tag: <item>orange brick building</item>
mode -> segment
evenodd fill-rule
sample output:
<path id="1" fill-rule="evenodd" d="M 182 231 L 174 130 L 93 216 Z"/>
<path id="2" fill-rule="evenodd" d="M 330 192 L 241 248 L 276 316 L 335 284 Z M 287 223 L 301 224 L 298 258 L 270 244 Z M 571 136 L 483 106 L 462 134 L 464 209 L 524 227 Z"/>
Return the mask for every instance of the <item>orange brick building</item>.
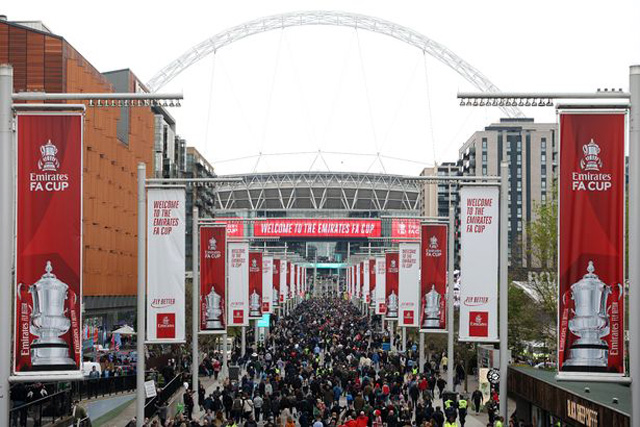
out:
<path id="1" fill-rule="evenodd" d="M 84 125 L 84 166 L 83 223 L 84 229 L 83 272 L 86 318 L 91 319 L 91 315 L 99 315 L 94 322 L 111 312 L 117 317 L 108 324 L 117 322 L 118 313 L 135 306 L 134 296 L 136 292 L 137 216 L 136 172 L 138 162 L 146 162 L 149 177 L 152 173 L 154 114 L 149 108 L 129 108 L 123 113 L 128 115 L 128 135 L 118 137 L 117 126 L 123 112 L 117 107 L 87 107 Z M 0 21 L 0 63 L 12 64 L 14 72 L 14 91 L 45 91 L 49 93 L 114 92 L 113 85 L 62 37 L 53 34 L 40 22 L 19 23 Z M 130 74 L 129 91 L 133 92 L 137 83 L 135 76 Z"/>

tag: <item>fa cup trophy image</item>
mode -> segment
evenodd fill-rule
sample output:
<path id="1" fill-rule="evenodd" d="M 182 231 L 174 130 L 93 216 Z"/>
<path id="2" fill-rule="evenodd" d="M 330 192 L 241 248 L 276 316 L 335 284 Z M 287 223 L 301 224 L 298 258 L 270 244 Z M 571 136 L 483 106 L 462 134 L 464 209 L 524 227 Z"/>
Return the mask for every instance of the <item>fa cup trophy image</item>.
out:
<path id="1" fill-rule="evenodd" d="M 425 316 L 423 324 L 423 328 L 431 328 L 429 329 L 439 328 L 440 324 L 440 307 L 441 297 L 439 293 L 435 290 L 435 285 L 432 285 L 431 289 L 425 296 L 425 307 L 424 312 Z"/>
<path id="2" fill-rule="evenodd" d="M 221 296 L 216 293 L 213 285 L 210 292 L 205 298 L 206 302 L 206 327 L 209 329 L 222 329 L 223 325 L 220 319 L 223 312 L 221 306 L 222 300 Z"/>
<path id="3" fill-rule="evenodd" d="M 397 317 L 398 313 L 398 297 L 395 292 L 396 291 L 392 291 L 388 298 L 387 311 L 387 316 L 390 317 Z"/>
<path id="4" fill-rule="evenodd" d="M 567 371 L 576 370 L 581 370 L 586 367 L 599 371 L 605 371 L 608 365 L 608 357 L 609 349 L 607 344 L 602 338 L 610 334 L 610 323 L 607 311 L 607 300 L 612 288 L 602 282 L 594 272 L 595 268 L 593 262 L 589 261 L 587 271 L 583 278 L 571 286 L 571 296 L 575 307 L 572 311 L 573 317 L 568 321 L 568 326 L 571 333 L 579 337 L 571 346 L 568 351 L 568 356 L 563 364 L 562 369 Z"/>
<path id="5" fill-rule="evenodd" d="M 250 296 L 249 308 L 250 310 L 249 315 L 253 317 L 258 317 L 262 315 L 261 310 L 261 305 L 260 296 L 254 289 L 253 293 Z"/>
<path id="6" fill-rule="evenodd" d="M 53 269 L 51 262 L 47 260 L 45 272 L 38 281 L 29 287 L 29 292 L 32 296 L 33 304 L 33 310 L 30 317 L 30 333 L 38 337 L 31 343 L 31 363 L 34 368 L 38 367 L 62 370 L 76 368 L 76 363 L 69 355 L 69 347 L 66 341 L 60 337 L 70 329 L 71 323 L 65 312 L 65 301 L 68 297 L 69 286 L 61 281 L 52 273 Z"/>

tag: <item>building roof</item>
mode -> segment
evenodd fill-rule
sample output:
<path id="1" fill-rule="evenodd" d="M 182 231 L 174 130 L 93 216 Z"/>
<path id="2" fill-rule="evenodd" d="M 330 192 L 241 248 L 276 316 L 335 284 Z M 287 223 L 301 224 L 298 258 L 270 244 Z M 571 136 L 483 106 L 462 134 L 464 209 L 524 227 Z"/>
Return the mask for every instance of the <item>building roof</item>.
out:
<path id="1" fill-rule="evenodd" d="M 597 404 L 629 416 L 631 412 L 631 393 L 629 385 L 625 384 L 593 381 L 589 382 L 579 381 L 561 381 L 556 379 L 556 372 L 528 367 L 519 367 L 513 366 L 510 368 L 549 384 Z M 618 404 L 612 402 L 614 398 L 618 398 Z M 589 392 L 585 391 L 587 387 Z"/>

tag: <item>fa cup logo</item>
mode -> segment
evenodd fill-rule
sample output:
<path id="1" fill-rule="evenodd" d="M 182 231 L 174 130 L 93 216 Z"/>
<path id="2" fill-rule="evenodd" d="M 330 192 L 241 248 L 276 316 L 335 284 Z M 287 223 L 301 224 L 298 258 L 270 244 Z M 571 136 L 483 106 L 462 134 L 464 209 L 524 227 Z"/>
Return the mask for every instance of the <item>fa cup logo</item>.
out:
<path id="1" fill-rule="evenodd" d="M 209 241 L 208 246 L 208 250 L 211 251 L 216 251 L 217 249 L 217 243 L 216 239 L 212 237 Z"/>
<path id="2" fill-rule="evenodd" d="M 586 171 L 599 171 L 602 166 L 602 162 L 598 155 L 602 149 L 598 146 L 592 138 L 589 143 L 582 146 L 584 157 L 580 163 L 581 168 Z"/>
<path id="3" fill-rule="evenodd" d="M 436 236 L 432 236 L 430 239 L 429 248 L 432 249 L 438 249 L 438 240 Z"/>
<path id="4" fill-rule="evenodd" d="M 38 166 L 41 171 L 46 172 L 53 172 L 57 171 L 60 165 L 56 155 L 58 151 L 57 147 L 49 140 L 46 144 L 40 147 L 41 158 L 38 162 Z"/>
<path id="5" fill-rule="evenodd" d="M 254 259 L 252 259 L 252 268 L 257 268 L 257 261 L 254 257 Z"/>

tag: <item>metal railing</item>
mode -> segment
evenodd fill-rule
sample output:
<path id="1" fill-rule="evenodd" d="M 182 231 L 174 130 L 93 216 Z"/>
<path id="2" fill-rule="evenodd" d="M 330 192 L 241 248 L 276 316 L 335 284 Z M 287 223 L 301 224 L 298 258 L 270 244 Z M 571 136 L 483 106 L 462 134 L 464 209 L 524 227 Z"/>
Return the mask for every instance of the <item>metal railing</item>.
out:
<path id="1" fill-rule="evenodd" d="M 72 390 L 68 389 L 44 397 L 31 402 L 22 404 L 18 403 L 15 407 L 10 410 L 10 421 L 9 426 L 14 427 L 31 425 L 35 427 L 45 425 L 70 416 L 72 408 Z"/>
<path id="2" fill-rule="evenodd" d="M 130 375 L 116 376 L 104 378 L 104 377 L 94 379 L 86 378 L 81 381 L 76 381 L 72 383 L 73 398 L 80 400 L 88 399 L 135 391 L 136 387 L 136 377 L 134 373 Z"/>
<path id="3" fill-rule="evenodd" d="M 179 390 L 182 385 L 182 374 L 177 374 L 168 384 L 161 389 L 155 397 L 148 399 L 145 404 L 144 412 L 145 418 L 150 418 L 157 412 L 157 407 L 169 401 L 170 398 Z"/>

